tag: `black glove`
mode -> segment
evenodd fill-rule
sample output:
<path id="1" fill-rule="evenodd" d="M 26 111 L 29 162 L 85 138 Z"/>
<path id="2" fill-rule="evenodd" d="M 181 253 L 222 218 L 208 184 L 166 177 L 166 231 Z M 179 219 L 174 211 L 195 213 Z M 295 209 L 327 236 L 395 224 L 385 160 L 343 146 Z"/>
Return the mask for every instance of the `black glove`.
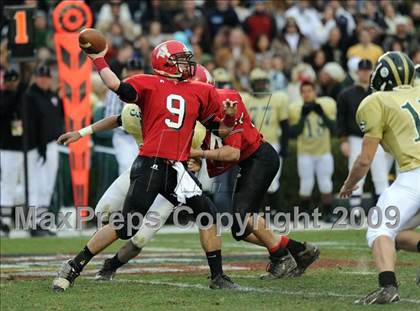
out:
<path id="1" fill-rule="evenodd" d="M 313 105 L 308 104 L 304 104 L 302 108 L 301 115 L 305 117 L 311 112 L 313 107 L 311 106 Z"/>
<path id="2" fill-rule="evenodd" d="M 39 155 L 39 159 L 43 160 L 42 161 L 42 163 L 43 165 L 46 161 L 46 145 L 42 145 L 37 148 L 37 150 Z"/>
<path id="3" fill-rule="evenodd" d="M 321 116 L 325 113 L 324 112 L 322 106 L 319 104 L 315 104 L 314 109 L 312 110 L 316 111 L 314 112 Z"/>

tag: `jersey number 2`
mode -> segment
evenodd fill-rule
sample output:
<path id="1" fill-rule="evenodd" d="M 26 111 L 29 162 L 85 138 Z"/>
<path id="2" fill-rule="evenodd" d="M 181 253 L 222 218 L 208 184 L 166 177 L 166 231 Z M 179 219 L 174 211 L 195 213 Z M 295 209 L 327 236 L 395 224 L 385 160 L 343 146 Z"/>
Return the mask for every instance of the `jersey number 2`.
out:
<path id="1" fill-rule="evenodd" d="M 414 123 L 417 133 L 417 138 L 414 139 L 415 142 L 420 142 L 420 117 L 418 113 L 412 105 L 408 102 L 401 106 L 401 108 L 406 109 L 411 115 L 413 119 Z M 418 101 L 420 105 L 420 100 L 418 100 Z"/>
<path id="2" fill-rule="evenodd" d="M 176 122 L 168 118 L 165 119 L 165 124 L 170 128 L 176 129 L 180 129 L 182 126 L 184 121 L 185 113 L 185 100 L 182 96 L 174 94 L 170 94 L 167 98 L 166 103 L 167 108 L 173 115 L 177 117 L 177 118 Z M 179 107 L 178 108 L 174 106 L 174 102 L 178 102 Z"/>

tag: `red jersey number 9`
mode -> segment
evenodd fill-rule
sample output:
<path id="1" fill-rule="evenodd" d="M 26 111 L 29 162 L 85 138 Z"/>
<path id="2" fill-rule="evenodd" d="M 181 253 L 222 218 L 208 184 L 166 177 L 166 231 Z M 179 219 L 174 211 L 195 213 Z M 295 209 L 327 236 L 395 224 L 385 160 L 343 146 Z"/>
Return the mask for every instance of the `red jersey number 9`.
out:
<path id="1" fill-rule="evenodd" d="M 165 124 L 170 128 L 176 129 L 180 129 L 182 126 L 184 121 L 185 113 L 185 101 L 183 97 L 179 95 L 174 94 L 170 94 L 167 98 L 167 102 L 166 104 L 167 108 L 173 115 L 177 117 L 177 120 L 175 121 L 168 118 L 165 119 Z M 177 102 L 179 107 L 175 107 L 175 102 Z"/>

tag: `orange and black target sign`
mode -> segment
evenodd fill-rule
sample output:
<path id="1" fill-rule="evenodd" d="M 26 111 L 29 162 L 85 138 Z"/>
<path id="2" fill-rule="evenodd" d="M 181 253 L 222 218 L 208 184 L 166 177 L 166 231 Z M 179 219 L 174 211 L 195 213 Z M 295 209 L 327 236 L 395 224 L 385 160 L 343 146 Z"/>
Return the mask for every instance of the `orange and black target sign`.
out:
<path id="1" fill-rule="evenodd" d="M 19 6 L 5 6 L 5 13 L 8 20 L 8 49 L 12 60 L 17 61 L 29 61 L 34 60 L 36 52 L 35 47 L 35 38 L 34 17 L 35 7 Z"/>
<path id="2" fill-rule="evenodd" d="M 91 80 L 92 64 L 86 57 L 79 47 L 78 40 L 79 31 L 92 26 L 92 14 L 90 8 L 82 1 L 63 1 L 58 4 L 53 13 L 53 19 L 55 30 L 55 44 L 57 59 L 61 92 L 64 106 L 65 118 L 65 123 L 67 131 L 71 131 L 78 130 L 90 124 L 91 120 L 90 95 L 91 91 Z M 69 146 L 70 156 L 69 155 L 72 180 L 74 202 L 75 206 L 88 206 L 90 156 L 89 141 L 90 137 L 84 137 L 77 142 Z"/>

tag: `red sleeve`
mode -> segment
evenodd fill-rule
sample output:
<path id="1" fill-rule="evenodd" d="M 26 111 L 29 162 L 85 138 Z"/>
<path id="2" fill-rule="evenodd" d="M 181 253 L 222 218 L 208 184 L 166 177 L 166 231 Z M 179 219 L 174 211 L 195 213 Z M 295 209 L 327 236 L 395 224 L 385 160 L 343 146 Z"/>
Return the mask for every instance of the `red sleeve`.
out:
<path id="1" fill-rule="evenodd" d="M 152 75 L 139 74 L 130 77 L 124 80 L 124 82 L 131 85 L 136 91 L 139 96 L 139 100 L 145 91 L 154 89 L 156 84 L 155 82 L 157 77 Z"/>
<path id="2" fill-rule="evenodd" d="M 237 128 L 232 131 L 230 135 L 226 137 L 223 141 L 224 145 L 228 145 L 234 148 L 241 149 L 242 145 L 242 135 L 243 129 L 239 128 Z"/>
<path id="3" fill-rule="evenodd" d="M 203 98 L 202 107 L 200 111 L 199 120 L 205 127 L 209 121 L 215 121 L 220 119 L 218 117 L 221 113 L 221 102 L 220 97 L 215 87 L 211 87 L 208 92 L 207 97 Z"/>

